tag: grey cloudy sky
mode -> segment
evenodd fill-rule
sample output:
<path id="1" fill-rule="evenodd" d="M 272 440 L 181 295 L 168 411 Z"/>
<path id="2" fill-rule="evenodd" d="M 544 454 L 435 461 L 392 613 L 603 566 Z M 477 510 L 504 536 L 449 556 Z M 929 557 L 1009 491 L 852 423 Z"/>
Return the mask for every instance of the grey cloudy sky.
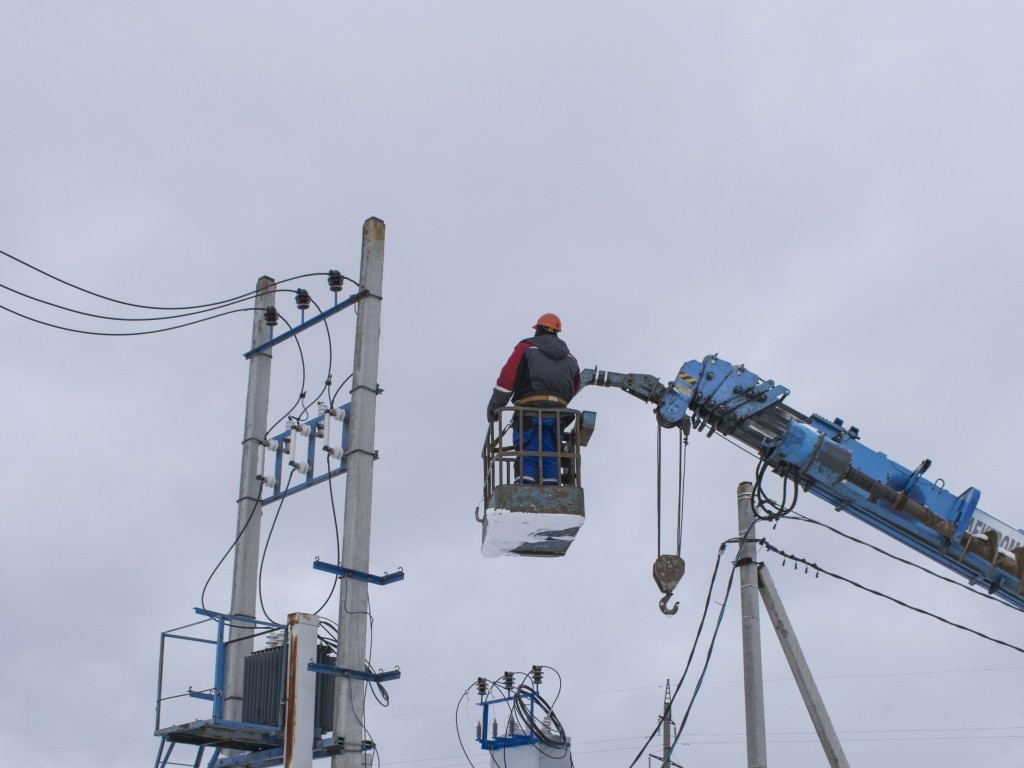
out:
<path id="1" fill-rule="evenodd" d="M 382 764 L 442 768 L 464 764 L 455 730 L 457 700 L 474 678 L 546 663 L 562 673 L 561 715 L 580 767 L 626 766 L 658 719 L 665 679 L 680 675 L 719 543 L 735 533 L 735 484 L 753 476 L 754 460 L 719 439 L 692 442 L 679 615 L 662 617 L 649 566 L 655 554 L 654 422 L 646 406 L 616 391 L 584 391 L 577 406 L 598 411 L 598 431 L 585 455 L 588 522 L 564 560 L 482 559 L 476 522 L 484 407 L 500 365 L 540 312 L 557 311 L 580 363 L 670 378 L 684 361 L 714 352 L 790 387 L 792 406 L 858 424 L 866 444 L 911 467 L 927 456 L 953 492 L 978 486 L 984 510 L 1020 528 L 1024 521 L 1015 484 L 1023 422 L 1013 385 L 1021 377 L 1022 91 L 1024 10 L 1017 2 L 523 3 L 6 2 L 0 9 L 0 248 L 82 286 L 141 304 L 194 304 L 248 291 L 258 278 L 327 270 L 357 273 L 361 222 L 378 215 L 387 228 L 372 565 L 378 571 L 406 568 L 406 582 L 372 592 L 374 665 L 403 668 L 387 709 L 367 707 Z M 243 313 L 174 333 L 123 340 L 64 334 L 2 313 L 7 437 L 0 452 L 5 486 L 0 571 L 7 628 L 0 646 L 0 764 L 118 768 L 150 764 L 159 631 L 191 621 L 205 580 L 233 537 L 250 318 Z M 768 559 L 853 766 L 1018 766 L 1024 763 L 1023 656 L 823 578 L 816 580 Z M 1014 643 L 1024 636 L 1024 617 L 795 522 L 769 532 L 776 544 L 862 582 Z M 322 487 L 284 505 L 267 557 L 263 594 L 272 617 L 317 607 L 330 586 L 308 564 L 335 551 L 329 500 Z M 689 768 L 744 763 L 738 603 L 730 603 L 706 681 L 676 758 Z M 772 764 L 804 768 L 824 762 L 773 636 L 765 635 L 769 753 Z M 87 311 L 121 314 L 4 259 L 0 283 Z M 285 412 L 300 388 L 300 357 L 289 345 L 275 353 L 272 414 Z M 808 497 L 799 510 L 906 556 L 901 547 Z M 327 371 L 327 340 L 316 330 L 302 336 L 308 378 L 317 390 Z M 108 329 L 4 293 L 0 304 L 51 322 Z M 350 368 L 352 318 L 333 322 L 336 377 Z M 208 606 L 227 608 L 229 578 L 221 571 L 206 594 Z M 202 687 L 206 661 L 195 657 L 193 681 Z M 328 298 L 323 283 L 306 282 L 316 299 Z"/>

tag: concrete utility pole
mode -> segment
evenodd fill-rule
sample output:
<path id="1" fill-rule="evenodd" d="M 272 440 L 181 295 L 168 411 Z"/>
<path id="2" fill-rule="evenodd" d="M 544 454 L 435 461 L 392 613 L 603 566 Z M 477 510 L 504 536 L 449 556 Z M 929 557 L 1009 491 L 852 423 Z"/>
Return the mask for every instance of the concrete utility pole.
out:
<path id="1" fill-rule="evenodd" d="M 742 629 L 748 764 L 749 768 L 765 768 L 767 762 L 759 615 L 759 598 L 763 601 L 831 768 L 849 768 L 849 764 L 796 637 L 795 633 L 767 567 L 757 562 L 752 500 L 752 483 L 742 482 L 738 488 L 739 533 L 746 538 L 739 551 L 739 565 L 741 584 Z"/>
<path id="2" fill-rule="evenodd" d="M 748 768 L 766 768 L 767 760 L 766 734 L 760 634 L 758 577 L 752 496 L 752 483 L 743 481 L 737 488 L 739 535 L 746 540 L 740 545 L 738 556 L 740 576 L 745 706 Z"/>
<path id="3" fill-rule="evenodd" d="M 261 514 L 262 482 L 257 478 L 263 469 L 259 467 L 260 445 L 266 435 L 269 404 L 272 353 L 268 349 L 250 358 L 250 363 L 245 417 L 240 485 L 230 614 L 255 618 L 256 609 Z M 243 673 L 244 660 L 253 650 L 253 626 L 232 624 L 229 629 L 225 672 L 224 717 L 230 721 L 240 721 L 242 717 Z M 258 280 L 253 321 L 252 349 L 271 339 L 271 328 L 266 324 L 265 310 L 275 302 L 275 281 L 264 275 Z"/>
<path id="4" fill-rule="evenodd" d="M 347 466 L 342 563 L 346 568 L 369 573 L 369 558 L 374 448 L 380 327 L 385 229 L 384 222 L 375 217 L 364 222 L 360 274 L 360 288 L 369 293 L 359 301 L 354 356 L 351 405 L 349 415 L 349 449 L 346 455 Z M 368 615 L 367 582 L 344 577 L 340 582 L 338 668 L 361 671 L 365 668 Z M 332 757 L 332 768 L 358 768 L 364 764 L 363 740 L 365 716 L 365 682 L 339 676 L 335 694 L 334 733 L 344 738 L 344 752 Z"/>

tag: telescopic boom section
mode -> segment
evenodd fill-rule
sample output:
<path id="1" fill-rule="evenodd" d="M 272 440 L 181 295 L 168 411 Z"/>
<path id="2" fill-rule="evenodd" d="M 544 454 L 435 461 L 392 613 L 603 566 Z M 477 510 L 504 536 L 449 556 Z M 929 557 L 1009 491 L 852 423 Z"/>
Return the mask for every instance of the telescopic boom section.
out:
<path id="1" fill-rule="evenodd" d="M 818 415 L 806 416 L 783 404 L 790 390 L 714 355 L 685 363 L 669 387 L 651 375 L 613 373 L 590 368 L 582 373 L 583 384 L 619 388 L 644 401 L 655 403 L 658 421 L 665 427 L 681 426 L 687 418 L 698 431 L 727 436 L 753 449 L 776 474 L 799 483 L 801 488 L 891 536 L 976 583 L 1020 610 L 1024 610 L 1024 532 L 988 515 L 977 506 L 981 492 L 972 487 L 957 496 L 923 477 L 931 462 L 926 459 L 913 471 L 862 444 L 857 427 L 845 427 L 841 419 L 828 420 Z"/>

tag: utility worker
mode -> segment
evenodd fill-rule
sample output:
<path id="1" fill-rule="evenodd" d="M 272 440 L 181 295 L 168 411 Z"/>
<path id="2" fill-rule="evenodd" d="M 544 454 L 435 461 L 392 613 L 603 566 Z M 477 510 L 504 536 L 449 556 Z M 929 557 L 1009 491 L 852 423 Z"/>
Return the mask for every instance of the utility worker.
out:
<path id="1" fill-rule="evenodd" d="M 501 409 L 511 400 L 516 407 L 529 407 L 528 411 L 516 415 L 513 422 L 513 443 L 520 450 L 554 452 L 561 446 L 561 432 L 571 421 L 571 415 L 558 417 L 554 410 L 565 408 L 581 386 L 579 366 L 566 344 L 558 335 L 562 329 L 560 318 L 552 313 L 541 314 L 534 327 L 534 336 L 519 342 L 501 371 L 487 407 L 488 421 L 498 421 Z M 537 476 L 538 460 L 535 456 L 524 456 L 520 468 L 520 483 L 559 484 L 559 466 L 557 456 L 545 457 L 541 468 L 541 478 Z"/>

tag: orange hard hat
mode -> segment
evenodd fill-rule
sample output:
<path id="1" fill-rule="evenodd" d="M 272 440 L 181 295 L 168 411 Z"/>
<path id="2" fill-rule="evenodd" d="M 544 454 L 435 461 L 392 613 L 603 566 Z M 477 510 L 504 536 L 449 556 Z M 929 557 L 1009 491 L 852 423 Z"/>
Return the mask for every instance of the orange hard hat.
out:
<path id="1" fill-rule="evenodd" d="M 552 313 L 544 313 L 539 318 L 533 328 L 535 329 L 542 327 L 550 329 L 557 332 L 561 332 L 562 328 L 560 318 L 556 315 Z"/>

